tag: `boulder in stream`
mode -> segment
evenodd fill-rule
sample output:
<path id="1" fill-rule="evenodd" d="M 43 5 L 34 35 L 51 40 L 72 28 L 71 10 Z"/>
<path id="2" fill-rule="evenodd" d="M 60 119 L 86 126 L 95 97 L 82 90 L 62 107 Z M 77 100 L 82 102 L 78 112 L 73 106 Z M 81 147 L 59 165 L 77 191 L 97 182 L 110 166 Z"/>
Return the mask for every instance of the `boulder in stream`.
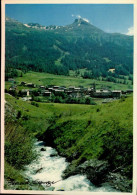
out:
<path id="1" fill-rule="evenodd" d="M 111 187 L 112 187 L 122 192 L 131 192 L 132 190 L 132 181 L 130 180 L 125 176 L 121 175 L 121 173 L 111 173 L 113 172 L 109 173 L 107 177 L 107 181 Z"/>
<path id="2" fill-rule="evenodd" d="M 46 149 L 45 148 L 41 148 L 41 151 L 46 151 Z"/>
<path id="3" fill-rule="evenodd" d="M 95 185 L 99 185 L 105 181 L 107 172 L 108 172 L 108 162 L 106 161 L 102 161 L 94 159 L 92 160 L 90 160 L 86 161 L 80 165 L 79 166 L 73 165 L 75 164 L 70 164 L 64 172 L 62 176 L 64 179 L 69 177 L 70 176 L 77 174 L 79 174 L 86 175 L 89 180 Z"/>
<path id="4" fill-rule="evenodd" d="M 59 155 L 58 154 L 56 151 L 51 154 L 50 153 L 50 157 L 54 157 Z"/>

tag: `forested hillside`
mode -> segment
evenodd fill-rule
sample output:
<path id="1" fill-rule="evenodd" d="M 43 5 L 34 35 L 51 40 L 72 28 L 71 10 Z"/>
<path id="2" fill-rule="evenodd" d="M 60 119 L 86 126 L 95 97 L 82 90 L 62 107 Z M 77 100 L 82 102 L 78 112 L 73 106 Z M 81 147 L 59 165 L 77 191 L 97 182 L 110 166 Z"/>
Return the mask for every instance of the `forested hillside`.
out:
<path id="1" fill-rule="evenodd" d="M 45 28 L 38 24 L 31 24 L 25 25 L 19 22 L 9 18 L 6 18 L 6 78 L 11 76 L 8 74 L 11 70 L 11 68 L 21 69 L 25 72 L 29 70 L 52 73 L 55 74 L 69 75 L 69 70 L 77 70 L 85 68 L 85 77 L 92 78 L 97 78 L 100 76 L 104 77 L 108 76 L 115 77 L 119 77 L 119 75 L 128 75 L 133 74 L 133 36 L 126 36 L 128 35 L 106 33 L 87 22 L 82 19 L 77 19 L 71 24 L 64 27 L 62 26 L 50 26 Z M 110 72 L 109 73 L 109 69 L 115 69 L 114 73 Z"/>

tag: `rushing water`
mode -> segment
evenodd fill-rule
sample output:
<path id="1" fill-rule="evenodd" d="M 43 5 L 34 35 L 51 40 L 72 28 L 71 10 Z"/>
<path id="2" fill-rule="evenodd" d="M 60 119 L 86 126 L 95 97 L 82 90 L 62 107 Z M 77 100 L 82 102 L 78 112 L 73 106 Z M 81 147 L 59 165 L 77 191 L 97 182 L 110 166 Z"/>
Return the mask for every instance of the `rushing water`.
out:
<path id="1" fill-rule="evenodd" d="M 103 186 L 98 188 L 93 185 L 84 175 L 77 175 L 79 174 L 70 177 L 64 180 L 62 180 L 61 176 L 63 172 L 66 168 L 68 164 L 68 163 L 65 158 L 61 157 L 57 154 L 56 150 L 51 147 L 46 147 L 42 141 L 39 141 L 35 143 L 35 148 L 40 155 L 38 159 L 34 161 L 29 165 L 26 168 L 25 174 L 27 178 L 36 182 L 40 182 L 46 190 L 53 190 L 58 191 L 62 190 L 67 191 L 86 191 L 109 192 L 116 191 L 109 186 Z M 53 185 L 52 183 L 50 188 L 47 182 L 49 181 L 51 182 L 55 181 Z M 43 149 L 43 151 L 40 150 Z"/>

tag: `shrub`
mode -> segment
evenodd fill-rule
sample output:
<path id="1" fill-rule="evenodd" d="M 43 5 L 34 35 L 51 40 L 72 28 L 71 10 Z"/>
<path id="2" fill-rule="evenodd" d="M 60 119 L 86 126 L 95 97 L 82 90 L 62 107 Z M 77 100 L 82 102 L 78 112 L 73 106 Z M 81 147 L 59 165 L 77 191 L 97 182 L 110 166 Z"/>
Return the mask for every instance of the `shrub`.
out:
<path id="1" fill-rule="evenodd" d="M 21 111 L 19 110 L 17 114 L 17 118 L 18 120 L 21 116 Z"/>

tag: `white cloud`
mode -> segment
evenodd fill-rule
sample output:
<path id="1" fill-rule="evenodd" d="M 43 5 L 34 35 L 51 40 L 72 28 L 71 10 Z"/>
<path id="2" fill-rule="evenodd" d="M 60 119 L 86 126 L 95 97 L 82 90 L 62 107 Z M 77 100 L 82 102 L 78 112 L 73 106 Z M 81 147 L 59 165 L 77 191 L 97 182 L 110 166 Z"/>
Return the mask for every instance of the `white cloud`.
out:
<path id="1" fill-rule="evenodd" d="M 130 36 L 134 35 L 134 29 L 135 28 L 132 27 L 128 28 L 128 30 L 127 35 L 131 35 Z"/>
<path id="2" fill-rule="evenodd" d="M 82 18 L 83 20 L 89 23 L 90 21 L 86 18 Z"/>
<path id="3" fill-rule="evenodd" d="M 79 15 L 76 15 L 76 17 L 80 19 L 81 18 L 83 18 Z"/>
<path id="4" fill-rule="evenodd" d="M 82 19 L 87 22 L 90 23 L 90 22 L 87 18 L 83 18 L 79 15 L 75 15 L 73 14 L 70 16 L 75 17 L 79 19 Z"/>

